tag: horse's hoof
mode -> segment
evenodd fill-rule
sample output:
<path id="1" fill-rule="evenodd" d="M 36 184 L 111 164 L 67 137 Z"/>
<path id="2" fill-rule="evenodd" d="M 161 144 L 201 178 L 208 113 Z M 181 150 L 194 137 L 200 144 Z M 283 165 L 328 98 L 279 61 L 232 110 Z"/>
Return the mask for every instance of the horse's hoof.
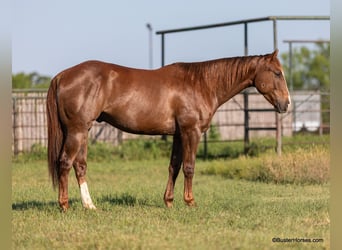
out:
<path id="1" fill-rule="evenodd" d="M 190 207 L 196 207 L 196 204 L 194 200 L 190 200 L 192 201 L 185 201 L 186 204 Z"/>
<path id="2" fill-rule="evenodd" d="M 67 211 L 69 207 L 70 206 L 62 206 L 60 207 L 62 212 L 64 213 L 67 212 Z"/>
<path id="3" fill-rule="evenodd" d="M 172 208 L 173 204 L 173 200 L 164 200 L 164 202 L 167 207 L 168 208 Z"/>
<path id="4" fill-rule="evenodd" d="M 92 210 L 96 210 L 97 209 L 94 204 L 91 203 L 91 204 L 84 205 L 84 208 L 87 209 Z"/>
<path id="5" fill-rule="evenodd" d="M 59 202 L 60 207 L 62 212 L 66 212 L 67 211 L 69 207 L 69 203 L 67 202 Z"/>

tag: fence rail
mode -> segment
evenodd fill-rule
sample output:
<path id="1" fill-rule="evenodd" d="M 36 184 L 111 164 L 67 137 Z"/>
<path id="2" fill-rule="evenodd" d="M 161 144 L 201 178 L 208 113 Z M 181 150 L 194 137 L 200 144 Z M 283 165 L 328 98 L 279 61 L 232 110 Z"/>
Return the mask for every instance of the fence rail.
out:
<path id="1" fill-rule="evenodd" d="M 276 116 L 271 106 L 261 95 L 254 93 L 248 93 L 249 105 L 250 109 L 246 110 L 244 106 L 244 101 L 243 94 L 236 95 L 228 102 L 221 106 L 213 117 L 212 124 L 219 132 L 221 141 L 228 141 L 245 140 L 246 130 L 249 138 L 258 137 L 275 137 L 276 123 Z M 46 96 L 46 91 L 13 91 L 12 96 L 12 133 L 13 137 L 12 146 L 12 151 L 14 155 L 24 152 L 30 151 L 34 145 L 39 144 L 43 146 L 47 146 Z M 304 129 L 310 131 L 316 131 L 321 134 L 325 132 L 329 132 L 330 126 L 329 115 L 330 111 L 329 106 L 329 94 L 317 92 L 296 92 L 292 94 L 292 103 L 291 110 L 287 113 L 281 116 L 282 136 L 292 136 L 292 134 Z M 135 135 L 123 132 L 105 123 L 100 123 L 94 122 L 92 129 L 89 132 L 89 138 L 91 143 L 98 141 L 110 143 L 114 145 L 119 145 L 122 141 L 139 137 L 151 137 L 147 136 Z M 203 142 L 211 144 L 210 139 L 203 137 Z"/>

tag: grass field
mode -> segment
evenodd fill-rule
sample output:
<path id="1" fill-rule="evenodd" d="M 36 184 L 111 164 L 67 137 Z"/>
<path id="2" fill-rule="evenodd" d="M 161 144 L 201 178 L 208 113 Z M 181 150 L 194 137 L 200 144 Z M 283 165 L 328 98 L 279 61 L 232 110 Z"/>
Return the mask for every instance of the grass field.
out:
<path id="1" fill-rule="evenodd" d="M 258 166 L 260 159 L 272 161 L 272 158 L 239 158 L 232 160 L 197 161 L 193 187 L 197 206 L 191 209 L 184 204 L 182 195 L 183 185 L 183 177 L 180 173 L 176 187 L 174 208 L 170 209 L 165 208 L 162 198 L 167 179 L 168 158 L 144 160 L 114 160 L 92 161 L 88 163 L 88 182 L 91 194 L 97 208 L 96 212 L 82 209 L 79 192 L 74 175 L 70 173 L 70 183 L 69 188 L 71 207 L 67 213 L 61 213 L 57 204 L 57 193 L 52 188 L 48 175 L 45 161 L 37 160 L 17 160 L 13 162 L 12 175 L 13 249 L 197 249 L 329 249 L 329 229 L 330 225 L 329 214 L 329 180 L 314 182 L 309 181 L 300 182 L 252 181 L 242 175 L 226 175 L 222 170 L 227 166 L 234 173 L 237 169 L 231 165 Z M 296 161 L 306 159 L 284 155 Z M 283 241 L 287 239 L 292 242 L 273 242 L 272 238 Z M 319 242 L 302 242 L 320 238 Z M 276 167 L 280 161 L 274 160 Z M 321 161 L 316 164 L 328 164 Z"/>

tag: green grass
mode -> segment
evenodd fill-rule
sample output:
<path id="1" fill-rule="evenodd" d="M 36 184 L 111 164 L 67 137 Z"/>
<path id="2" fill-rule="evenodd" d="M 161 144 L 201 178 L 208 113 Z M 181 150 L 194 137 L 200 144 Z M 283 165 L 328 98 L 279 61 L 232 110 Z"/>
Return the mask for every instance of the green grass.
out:
<path id="1" fill-rule="evenodd" d="M 221 168 L 229 164 L 230 160 L 197 161 L 196 170 L 193 186 L 197 207 L 189 208 L 184 204 L 182 195 L 183 185 L 183 175 L 179 176 L 175 192 L 175 203 L 173 209 L 167 209 L 164 205 L 162 198 L 167 179 L 168 158 L 144 160 L 131 160 L 114 158 L 101 161 L 90 161 L 88 169 L 88 183 L 93 200 L 98 209 L 94 212 L 82 209 L 79 192 L 74 175 L 70 174 L 69 194 L 72 208 L 66 213 L 61 213 L 57 204 L 57 192 L 53 191 L 48 175 L 46 161 L 21 159 L 12 162 L 12 199 L 13 249 L 186 249 L 329 249 L 329 182 L 318 184 L 280 184 L 250 181 L 242 179 L 228 179 L 219 174 L 211 175 L 203 174 L 211 165 Z M 325 242 L 317 243 L 272 243 L 273 237 L 286 238 L 321 238 Z"/>

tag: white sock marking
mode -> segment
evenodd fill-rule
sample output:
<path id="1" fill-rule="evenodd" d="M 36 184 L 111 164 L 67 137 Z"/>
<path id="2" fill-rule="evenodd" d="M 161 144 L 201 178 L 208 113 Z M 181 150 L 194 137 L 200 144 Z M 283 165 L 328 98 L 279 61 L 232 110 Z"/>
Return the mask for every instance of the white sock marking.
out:
<path id="1" fill-rule="evenodd" d="M 84 208 L 92 209 L 96 209 L 96 208 L 93 203 L 89 193 L 88 187 L 86 182 L 85 182 L 80 185 L 80 189 L 82 202 Z"/>

